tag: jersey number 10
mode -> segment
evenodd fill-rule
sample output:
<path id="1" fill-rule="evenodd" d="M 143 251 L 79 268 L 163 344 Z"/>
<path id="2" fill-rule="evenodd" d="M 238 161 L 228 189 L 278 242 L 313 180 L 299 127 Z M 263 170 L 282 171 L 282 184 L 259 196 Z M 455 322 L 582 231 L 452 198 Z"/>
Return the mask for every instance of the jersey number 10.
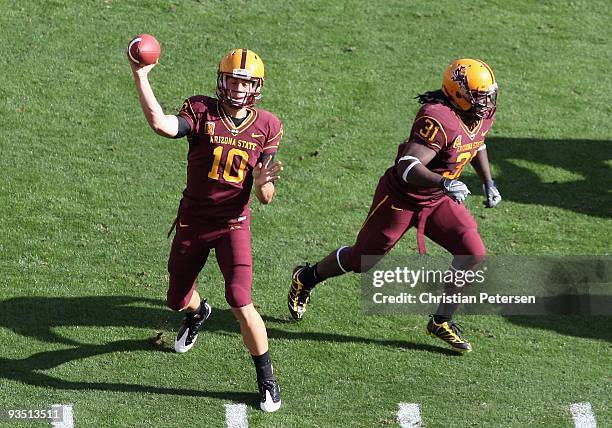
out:
<path id="1" fill-rule="evenodd" d="M 229 183 L 241 183 L 244 179 L 244 174 L 249 158 L 248 153 L 242 150 L 236 148 L 232 148 L 228 151 L 222 176 L 224 180 Z M 219 180 L 219 167 L 225 146 L 218 146 L 213 150 L 214 159 L 212 167 L 207 176 L 212 179 Z M 240 157 L 240 164 L 236 173 L 236 175 L 232 175 L 233 171 L 232 170 L 235 155 Z"/>

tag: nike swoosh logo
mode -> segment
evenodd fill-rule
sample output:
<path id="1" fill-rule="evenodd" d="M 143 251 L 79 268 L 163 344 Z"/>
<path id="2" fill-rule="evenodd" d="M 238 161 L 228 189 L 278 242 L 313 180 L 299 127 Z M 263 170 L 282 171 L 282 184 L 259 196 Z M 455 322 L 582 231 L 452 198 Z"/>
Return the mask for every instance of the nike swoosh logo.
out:
<path id="1" fill-rule="evenodd" d="M 391 207 L 393 210 L 402 211 L 403 211 L 403 209 L 395 207 L 392 203 Z"/>
<path id="2" fill-rule="evenodd" d="M 263 134 L 259 134 L 253 133 L 251 134 L 253 138 L 257 138 L 265 136 Z"/>
<path id="3" fill-rule="evenodd" d="M 183 224 L 183 223 L 179 221 L 179 227 L 183 228 L 188 227 L 191 225 L 185 224 Z"/>

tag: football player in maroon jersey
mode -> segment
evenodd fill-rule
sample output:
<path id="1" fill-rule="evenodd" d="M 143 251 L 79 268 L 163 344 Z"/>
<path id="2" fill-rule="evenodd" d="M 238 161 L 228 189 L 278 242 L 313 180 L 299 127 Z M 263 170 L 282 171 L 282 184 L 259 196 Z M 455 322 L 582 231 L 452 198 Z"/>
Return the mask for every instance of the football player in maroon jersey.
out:
<path id="1" fill-rule="evenodd" d="M 441 90 L 427 92 L 417 97 L 422 105 L 417 115 L 407 140 L 399 146 L 395 163 L 381 177 L 368 215 L 359 232 L 354 245 L 338 248 L 316 264 L 298 266 L 294 269 L 288 299 L 289 312 L 296 321 L 303 317 L 315 286 L 323 280 L 349 272 L 369 271 L 374 261 L 368 267 L 361 264 L 361 256 L 372 256 L 375 262 L 388 253 L 410 227 L 416 227 L 419 252 L 425 253 L 424 235 L 428 237 L 454 255 L 451 269 L 470 270 L 483 261 L 486 251 L 477 229 L 477 224 L 462 202 L 470 192 L 465 184 L 458 180 L 466 164 L 471 163 L 482 181 L 486 198 L 485 207 L 492 208 L 502 200 L 492 179 L 484 140 L 494 120 L 498 87 L 490 66 L 479 60 L 461 59 L 452 62 L 446 69 Z M 462 329 L 451 319 L 458 305 L 452 304 L 441 304 L 427 325 L 427 332 L 445 341 L 456 351 L 469 352 L 472 348 L 462 334 Z M 450 292 L 454 290 L 453 284 L 446 284 Z"/>
<path id="2" fill-rule="evenodd" d="M 151 128 L 159 135 L 169 138 L 187 137 L 188 144 L 187 167 L 187 181 L 175 223 L 176 231 L 168 260 L 169 282 L 167 304 L 171 309 L 185 312 L 184 322 L 178 333 L 175 344 L 175 352 L 186 352 L 194 345 L 200 328 L 211 313 L 211 307 L 195 290 L 196 280 L 208 257 L 210 250 L 214 248 L 217 260 L 225 281 L 225 297 L 239 323 L 244 342 L 252 356 L 256 369 L 261 409 L 269 412 L 277 410 L 281 404 L 279 387 L 274 375 L 268 349 L 267 331 L 261 317 L 254 307 L 251 299 L 252 265 L 249 200 L 253 185 L 258 200 L 263 204 L 271 203 L 275 192 L 274 184 L 282 168 L 279 162 L 272 161 L 283 135 L 283 127 L 278 118 L 269 112 L 252 107 L 261 97 L 261 90 L 264 83 L 264 65 L 258 54 L 246 49 L 235 49 L 228 53 L 219 63 L 217 81 L 217 98 L 193 96 L 185 100 L 178 114 L 165 114 L 155 97 L 148 79 L 148 74 L 155 65 L 140 66 L 130 61 L 143 112 Z"/>

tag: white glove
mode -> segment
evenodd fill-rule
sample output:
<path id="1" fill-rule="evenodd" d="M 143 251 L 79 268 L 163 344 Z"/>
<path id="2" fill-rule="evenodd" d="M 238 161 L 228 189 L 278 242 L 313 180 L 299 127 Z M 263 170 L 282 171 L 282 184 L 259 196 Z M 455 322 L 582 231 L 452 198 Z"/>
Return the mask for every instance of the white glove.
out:
<path id="1" fill-rule="evenodd" d="M 444 178 L 441 183 L 443 187 L 446 194 L 459 203 L 463 203 L 469 194 L 471 193 L 467 187 L 463 182 L 456 180 L 452 180 Z"/>
<path id="2" fill-rule="evenodd" d="M 488 181 L 483 184 L 483 191 L 486 195 L 487 199 L 484 204 L 486 208 L 492 208 L 501 202 L 502 199 L 499 191 L 496 187 L 494 181 Z"/>

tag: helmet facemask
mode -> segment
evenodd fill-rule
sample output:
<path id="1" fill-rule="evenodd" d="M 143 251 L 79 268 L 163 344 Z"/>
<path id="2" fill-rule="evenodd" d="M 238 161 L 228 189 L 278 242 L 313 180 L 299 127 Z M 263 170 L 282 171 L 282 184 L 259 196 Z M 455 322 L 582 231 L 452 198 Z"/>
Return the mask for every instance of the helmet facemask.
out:
<path id="1" fill-rule="evenodd" d="M 263 86 L 263 78 L 249 78 L 227 73 L 219 72 L 217 82 L 217 95 L 220 100 L 235 108 L 253 107 L 261 98 L 261 90 Z M 228 87 L 227 81 L 228 77 L 244 80 L 250 82 L 251 89 L 245 91 L 241 91 L 233 90 Z"/>
<path id="2" fill-rule="evenodd" d="M 496 111 L 496 103 L 498 91 L 496 82 L 488 91 L 480 91 L 478 90 L 466 92 L 465 98 L 470 103 L 471 107 L 466 113 L 478 119 L 490 119 Z"/>

